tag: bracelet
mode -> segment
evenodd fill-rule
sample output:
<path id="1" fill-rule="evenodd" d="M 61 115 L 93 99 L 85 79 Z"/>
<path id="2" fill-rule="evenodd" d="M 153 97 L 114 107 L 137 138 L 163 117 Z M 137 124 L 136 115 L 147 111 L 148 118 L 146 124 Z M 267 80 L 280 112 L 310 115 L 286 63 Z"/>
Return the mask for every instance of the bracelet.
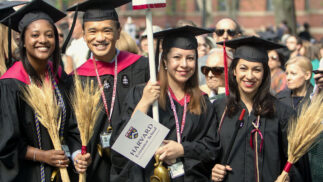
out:
<path id="1" fill-rule="evenodd" d="M 36 152 L 34 150 L 33 161 L 36 162 Z"/>

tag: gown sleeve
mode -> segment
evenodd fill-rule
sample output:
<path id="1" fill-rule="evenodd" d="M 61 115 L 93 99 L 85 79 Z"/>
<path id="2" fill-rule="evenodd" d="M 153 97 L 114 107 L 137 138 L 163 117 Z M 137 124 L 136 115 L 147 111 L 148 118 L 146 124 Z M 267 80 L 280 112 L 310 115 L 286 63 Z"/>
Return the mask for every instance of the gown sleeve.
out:
<path id="1" fill-rule="evenodd" d="M 16 176 L 18 175 L 19 163 L 18 164 L 19 158 L 19 152 L 18 154 L 19 148 L 19 122 L 17 110 L 18 106 L 18 93 L 15 85 L 8 84 L 5 80 L 0 80 L 0 104 L 1 102 L 0 111 L 0 168 L 0 181 L 11 181 L 15 180 Z"/>

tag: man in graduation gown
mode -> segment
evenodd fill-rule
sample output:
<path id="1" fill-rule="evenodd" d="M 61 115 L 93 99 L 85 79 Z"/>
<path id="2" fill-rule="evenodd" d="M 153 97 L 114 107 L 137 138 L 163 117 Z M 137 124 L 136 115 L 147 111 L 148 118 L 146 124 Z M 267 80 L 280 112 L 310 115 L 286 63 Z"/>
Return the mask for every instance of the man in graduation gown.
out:
<path id="1" fill-rule="evenodd" d="M 88 152 L 90 152 L 92 159 L 92 163 L 87 170 L 87 181 L 94 181 L 121 181 L 125 180 L 120 173 L 128 160 L 110 149 L 117 136 L 115 128 L 120 128 L 120 116 L 124 100 L 129 89 L 137 84 L 144 83 L 149 80 L 149 68 L 147 59 L 135 54 L 117 50 L 115 46 L 116 42 L 119 38 L 121 29 L 117 14 L 114 8 L 129 2 L 129 0 L 115 0 L 111 1 L 86 1 L 68 9 L 68 11 L 76 11 L 74 10 L 84 11 L 83 22 L 83 26 L 84 38 L 91 52 L 91 57 L 81 66 L 76 71 L 85 82 L 88 78 L 92 80 L 104 90 L 104 94 L 101 94 L 101 100 L 104 107 L 95 125 L 93 135 L 87 147 Z"/>

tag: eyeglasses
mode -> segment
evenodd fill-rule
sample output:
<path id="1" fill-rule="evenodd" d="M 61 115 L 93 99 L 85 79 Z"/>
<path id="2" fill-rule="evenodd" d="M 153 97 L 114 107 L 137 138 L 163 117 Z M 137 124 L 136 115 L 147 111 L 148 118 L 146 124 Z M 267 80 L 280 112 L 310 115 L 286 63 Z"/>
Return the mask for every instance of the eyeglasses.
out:
<path id="1" fill-rule="evenodd" d="M 201 67 L 201 71 L 205 76 L 206 74 L 206 77 L 211 70 L 212 74 L 217 76 L 221 75 L 224 71 L 224 67 L 214 67 L 203 66 Z"/>
<path id="2" fill-rule="evenodd" d="M 230 36 L 234 36 L 238 33 L 237 32 L 236 30 L 226 29 L 228 30 L 220 29 L 216 29 L 215 32 L 217 35 L 217 36 L 221 36 L 225 33 L 223 32 L 228 32 L 226 33 Z"/>

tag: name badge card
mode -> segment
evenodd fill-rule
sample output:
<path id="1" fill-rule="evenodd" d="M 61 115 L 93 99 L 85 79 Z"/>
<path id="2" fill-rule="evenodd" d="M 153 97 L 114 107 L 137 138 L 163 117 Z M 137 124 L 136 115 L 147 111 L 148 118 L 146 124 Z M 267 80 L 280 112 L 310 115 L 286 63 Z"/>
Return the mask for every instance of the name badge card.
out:
<path id="1" fill-rule="evenodd" d="M 148 163 L 151 159 L 167 135 L 169 131 L 169 129 L 159 123 L 155 121 L 150 117 L 143 113 L 138 110 L 132 117 L 123 130 L 112 147 L 112 149 L 144 168 L 145 168 Z"/>
<path id="2" fill-rule="evenodd" d="M 109 148 L 110 147 L 110 143 L 111 133 L 105 132 L 101 133 L 100 136 L 101 145 L 105 150 L 105 148 Z"/>
<path id="3" fill-rule="evenodd" d="M 179 162 L 174 164 L 170 166 L 169 165 L 170 172 L 172 179 L 182 176 L 185 174 L 184 167 L 183 163 L 181 162 Z"/>

